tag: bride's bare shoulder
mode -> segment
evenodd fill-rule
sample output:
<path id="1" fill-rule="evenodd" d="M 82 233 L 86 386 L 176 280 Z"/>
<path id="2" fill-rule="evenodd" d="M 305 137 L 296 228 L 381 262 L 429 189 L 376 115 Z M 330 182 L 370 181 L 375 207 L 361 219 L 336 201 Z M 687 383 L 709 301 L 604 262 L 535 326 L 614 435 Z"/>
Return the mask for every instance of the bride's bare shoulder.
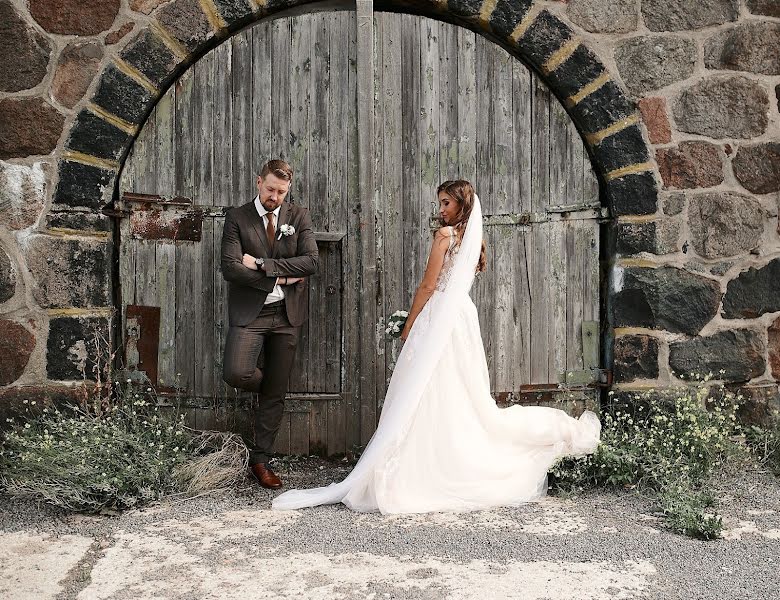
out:
<path id="1" fill-rule="evenodd" d="M 452 236 L 454 229 L 450 226 L 443 226 L 436 231 L 435 238 L 448 238 Z"/>

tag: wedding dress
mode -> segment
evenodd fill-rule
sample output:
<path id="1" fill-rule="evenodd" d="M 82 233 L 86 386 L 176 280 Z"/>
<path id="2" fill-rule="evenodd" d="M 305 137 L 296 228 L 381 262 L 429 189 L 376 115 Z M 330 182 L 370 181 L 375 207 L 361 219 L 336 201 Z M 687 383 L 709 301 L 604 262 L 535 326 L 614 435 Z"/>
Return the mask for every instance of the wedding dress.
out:
<path id="1" fill-rule="evenodd" d="M 412 513 L 475 510 L 498 506 L 513 506 L 541 498 L 547 491 L 547 471 L 560 456 L 592 453 L 599 442 L 601 425 L 596 415 L 588 410 L 577 420 L 561 410 L 536 406 L 497 407 L 490 393 L 489 377 L 476 309 L 469 295 L 481 249 L 482 225 L 480 201 L 477 197 L 460 245 L 451 240 L 434 293 L 419 314 L 400 353 L 391 378 L 377 429 L 355 467 L 343 481 L 319 488 L 286 491 L 273 500 L 273 509 L 292 509 L 341 502 L 355 511 L 390 513 Z"/>

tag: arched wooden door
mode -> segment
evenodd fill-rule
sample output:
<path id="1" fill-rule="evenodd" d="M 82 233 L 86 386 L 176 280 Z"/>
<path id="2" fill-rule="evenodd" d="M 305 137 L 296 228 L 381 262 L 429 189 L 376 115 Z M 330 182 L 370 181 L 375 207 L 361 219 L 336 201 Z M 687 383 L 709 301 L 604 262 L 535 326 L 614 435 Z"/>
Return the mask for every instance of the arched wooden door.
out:
<path id="1" fill-rule="evenodd" d="M 375 134 L 373 222 L 361 220 L 358 195 L 356 14 L 346 11 L 286 17 L 260 23 L 230 39 L 200 60 L 164 95 L 142 130 L 122 173 L 118 207 L 123 213 L 120 250 L 121 299 L 131 366 L 150 374 L 164 393 L 187 397 L 194 426 L 243 429 L 252 422 L 245 417 L 249 399 L 222 383 L 220 373 L 226 327 L 226 287 L 219 272 L 219 244 L 225 210 L 252 200 L 257 169 L 268 158 L 284 156 L 296 170 L 291 199 L 311 209 L 320 251 L 321 271 L 311 281 L 310 319 L 304 328 L 277 448 L 278 452 L 339 454 L 367 441 L 373 432 L 399 345 L 382 339 L 384 318 L 396 309 L 407 308 L 422 273 L 432 237 L 436 185 L 442 180 L 462 177 L 473 181 L 483 202 L 490 269 L 478 279 L 473 294 L 479 310 L 493 388 L 498 400 L 549 401 L 566 392 L 593 399 L 598 363 L 599 269 L 598 188 L 580 139 L 564 110 L 532 73 L 502 49 L 468 30 L 417 16 L 377 13 L 375 17 L 374 128 Z M 360 353 L 376 355 L 374 368 L 361 370 Z M 360 243 L 366 228 L 373 228 L 371 248 Z M 374 296 L 364 294 L 366 277 L 373 277 Z M 376 322 L 367 323 L 364 314 L 376 315 Z"/>

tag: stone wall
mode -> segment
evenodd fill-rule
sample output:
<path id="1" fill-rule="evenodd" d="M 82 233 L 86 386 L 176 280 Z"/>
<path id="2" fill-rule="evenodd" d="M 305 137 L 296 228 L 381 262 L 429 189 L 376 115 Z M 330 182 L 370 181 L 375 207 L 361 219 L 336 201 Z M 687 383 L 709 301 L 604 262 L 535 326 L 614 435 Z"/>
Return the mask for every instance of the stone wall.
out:
<path id="1" fill-rule="evenodd" d="M 766 0 L 640 0 L 569 0 L 564 10 L 571 22 L 585 30 L 594 50 L 618 73 L 625 89 L 641 111 L 660 182 L 659 207 L 653 215 L 619 217 L 617 226 L 616 257 L 611 286 L 611 303 L 615 329 L 614 370 L 617 389 L 674 384 L 694 374 L 711 374 L 744 390 L 757 403 L 769 403 L 780 409 L 777 382 L 780 378 L 780 315 L 780 226 L 778 219 L 780 196 L 780 3 Z"/>
<path id="2" fill-rule="evenodd" d="M 618 388 L 674 384 L 687 374 L 712 372 L 727 382 L 747 387 L 757 402 L 777 402 L 780 373 L 780 232 L 777 213 L 780 194 L 780 3 L 773 0 L 598 0 L 543 1 L 523 0 L 378 1 L 375 5 L 443 17 L 491 36 L 536 70 L 566 106 L 585 140 L 601 183 L 604 200 L 614 214 L 607 300 L 608 339 Z M 106 330 L 113 315 L 111 222 L 99 209 L 111 200 L 123 158 L 154 102 L 187 66 L 233 31 L 276 11 L 308 3 L 300 0 L 0 0 L 0 414 L 16 399 L 45 390 L 54 395 L 65 393 L 92 369 L 91 331 Z"/>

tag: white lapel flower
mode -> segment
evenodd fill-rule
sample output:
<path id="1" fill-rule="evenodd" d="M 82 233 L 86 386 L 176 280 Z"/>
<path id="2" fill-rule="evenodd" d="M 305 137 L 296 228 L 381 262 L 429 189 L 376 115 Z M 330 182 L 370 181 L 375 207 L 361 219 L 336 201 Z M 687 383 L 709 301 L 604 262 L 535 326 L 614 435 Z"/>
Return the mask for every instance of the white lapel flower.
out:
<path id="1" fill-rule="evenodd" d="M 294 226 L 288 224 L 284 224 L 279 227 L 279 235 L 276 240 L 280 240 L 282 236 L 289 236 L 294 234 L 295 230 Z"/>

